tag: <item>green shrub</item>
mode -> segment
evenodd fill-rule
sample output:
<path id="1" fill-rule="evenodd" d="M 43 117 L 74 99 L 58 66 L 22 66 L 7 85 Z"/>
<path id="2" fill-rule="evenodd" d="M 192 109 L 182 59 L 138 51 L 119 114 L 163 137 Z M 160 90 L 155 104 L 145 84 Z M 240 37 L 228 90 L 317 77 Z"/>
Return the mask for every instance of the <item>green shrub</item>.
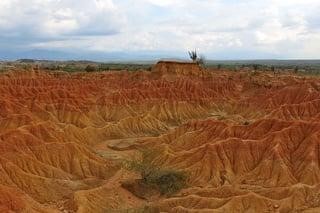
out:
<path id="1" fill-rule="evenodd" d="M 197 63 L 201 66 L 205 66 L 206 64 L 206 59 L 204 55 L 202 55 L 197 59 Z"/>
<path id="2" fill-rule="evenodd" d="M 87 65 L 85 69 L 86 72 L 95 72 L 96 71 L 96 67 L 91 65 Z"/>
<path id="3" fill-rule="evenodd" d="M 123 209 L 114 210 L 116 209 L 108 209 L 104 212 L 113 213 L 160 213 L 160 211 L 158 207 L 155 207 L 146 205 L 144 206 L 139 207 L 135 208 Z"/>
<path id="4" fill-rule="evenodd" d="M 169 169 L 157 166 L 153 164 L 151 159 L 154 153 L 146 151 L 142 151 L 142 158 L 139 160 L 126 161 L 124 165 L 128 169 L 140 173 L 143 184 L 151 188 L 157 189 L 162 195 L 171 195 L 179 191 L 187 186 L 187 176 L 185 172 L 172 169 Z"/>
<path id="5" fill-rule="evenodd" d="M 171 195 L 181 190 L 181 189 L 185 188 L 186 184 L 186 176 L 183 172 L 179 171 L 172 170 L 166 169 L 156 169 L 142 177 L 143 180 L 147 185 L 154 186 L 159 190 L 162 195 Z"/>

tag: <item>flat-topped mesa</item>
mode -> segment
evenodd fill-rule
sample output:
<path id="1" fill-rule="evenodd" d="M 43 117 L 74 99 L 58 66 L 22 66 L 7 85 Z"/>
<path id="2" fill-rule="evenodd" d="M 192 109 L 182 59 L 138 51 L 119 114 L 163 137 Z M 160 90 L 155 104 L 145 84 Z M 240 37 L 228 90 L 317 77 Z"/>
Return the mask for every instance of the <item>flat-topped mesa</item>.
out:
<path id="1" fill-rule="evenodd" d="M 193 75 L 198 75 L 200 72 L 201 74 L 201 68 L 199 65 L 199 64 L 192 62 L 188 62 L 168 61 L 160 61 L 152 68 L 152 72 L 154 72 L 162 74 L 174 74 Z"/>

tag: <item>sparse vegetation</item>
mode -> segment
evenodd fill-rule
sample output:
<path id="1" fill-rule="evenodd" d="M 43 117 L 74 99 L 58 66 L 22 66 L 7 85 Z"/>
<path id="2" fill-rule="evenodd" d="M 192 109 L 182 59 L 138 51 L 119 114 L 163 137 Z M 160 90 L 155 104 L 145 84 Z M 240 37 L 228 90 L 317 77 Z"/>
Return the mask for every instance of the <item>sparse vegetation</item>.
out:
<path id="1" fill-rule="evenodd" d="M 188 53 L 190 58 L 193 62 L 197 62 L 198 56 L 196 50 L 192 51 L 189 51 Z"/>
<path id="2" fill-rule="evenodd" d="M 204 55 L 202 55 L 198 58 L 197 62 L 199 65 L 204 66 L 205 66 L 206 62 L 206 59 Z"/>
<path id="3" fill-rule="evenodd" d="M 127 169 L 138 172 L 141 176 L 141 180 L 143 185 L 149 187 L 147 188 L 155 189 L 159 191 L 161 195 L 165 195 L 169 196 L 177 192 L 186 187 L 187 176 L 185 172 L 179 171 L 172 169 L 165 168 L 157 166 L 151 163 L 151 158 L 153 152 L 146 150 L 142 151 L 142 156 L 141 160 L 137 160 L 127 161 L 124 164 Z"/>
<path id="4" fill-rule="evenodd" d="M 160 211 L 158 207 L 155 207 L 146 205 L 144 206 L 139 207 L 135 208 L 123 209 L 116 209 L 118 210 L 112 209 L 108 209 L 104 212 L 111 213 L 159 213 Z"/>
<path id="5" fill-rule="evenodd" d="M 69 72 L 75 72 L 84 71 L 84 68 L 80 69 L 82 68 L 80 66 L 73 63 L 70 64 L 62 65 L 61 68 L 62 71 Z"/>
<path id="6" fill-rule="evenodd" d="M 97 70 L 95 66 L 91 65 L 87 65 L 85 69 L 86 72 L 95 72 Z"/>
<path id="7" fill-rule="evenodd" d="M 244 125 L 246 126 L 250 124 L 250 122 L 248 121 L 244 121 L 243 124 Z"/>
<path id="8" fill-rule="evenodd" d="M 274 66 L 270 66 L 272 67 L 270 68 L 272 72 L 275 72 L 275 67 Z"/>
<path id="9" fill-rule="evenodd" d="M 193 62 L 198 64 L 202 66 L 204 66 L 206 64 L 206 60 L 204 55 L 198 56 L 197 52 L 196 51 L 196 50 L 192 51 L 189 51 L 188 53 L 190 58 Z"/>
<path id="10" fill-rule="evenodd" d="M 0 64 L 0 72 L 6 72 L 10 70 L 10 67 L 8 66 L 1 66 Z"/>
<path id="11" fill-rule="evenodd" d="M 316 60 L 307 61 L 301 60 L 286 61 L 278 60 L 263 60 L 241 61 L 213 61 L 207 60 L 202 56 L 199 58 L 197 51 L 190 51 L 189 53 L 192 58 L 196 60 L 194 61 L 207 68 L 222 69 L 233 71 L 255 69 L 263 71 L 271 71 L 275 74 L 278 74 L 282 72 L 294 72 L 298 75 L 309 76 L 320 76 L 320 61 Z M 115 63 L 113 62 L 107 63 L 88 61 L 56 61 L 44 60 L 22 59 L 15 61 L 0 61 L 1 66 L 0 69 L 2 72 L 14 69 L 16 68 L 21 70 L 29 70 L 36 65 L 39 65 L 39 70 L 54 71 L 77 72 L 85 72 L 88 65 L 95 67 L 95 72 L 116 71 L 120 71 L 124 70 L 131 71 L 137 71 L 141 70 L 150 71 L 154 63 L 155 62 L 141 62 L 137 63 L 133 62 L 121 62 Z"/>

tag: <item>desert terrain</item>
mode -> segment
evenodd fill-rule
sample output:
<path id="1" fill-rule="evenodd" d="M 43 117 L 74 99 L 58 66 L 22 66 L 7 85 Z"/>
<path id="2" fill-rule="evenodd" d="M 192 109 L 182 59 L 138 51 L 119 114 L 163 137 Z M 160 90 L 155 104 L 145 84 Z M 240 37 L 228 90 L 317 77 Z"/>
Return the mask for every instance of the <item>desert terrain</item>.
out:
<path id="1" fill-rule="evenodd" d="M 200 68 L 196 63 L 160 62 L 150 70 L 133 71 L 79 72 L 74 73 L 45 71 L 35 67 L 27 71 L 17 70 L 0 73 L 0 212 L 77 212 L 81 213 L 118 212 L 222 212 L 277 212 L 281 213 L 298 212 L 320 212 L 320 77 L 294 75 L 288 72 L 275 73 L 264 71 L 243 70 L 235 71 Z M 154 167 L 183 173 L 186 183 L 179 189 L 167 194 L 142 184 L 141 173 L 127 165 L 134 161 L 145 162 Z"/>

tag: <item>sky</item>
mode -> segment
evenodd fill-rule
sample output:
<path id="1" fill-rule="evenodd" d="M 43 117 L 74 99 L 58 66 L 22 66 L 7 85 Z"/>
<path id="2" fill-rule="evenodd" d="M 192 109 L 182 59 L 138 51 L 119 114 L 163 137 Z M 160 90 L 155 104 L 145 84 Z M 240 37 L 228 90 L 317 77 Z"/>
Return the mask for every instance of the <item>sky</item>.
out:
<path id="1" fill-rule="evenodd" d="M 187 51 L 196 49 L 199 53 L 210 59 L 320 59 L 320 0 L 0 0 L 0 59 L 13 58 L 40 57 L 44 58 L 57 57 L 64 59 L 72 59 L 73 56 L 85 59 L 101 59 L 111 57 L 131 58 L 174 57 L 187 57 Z"/>

